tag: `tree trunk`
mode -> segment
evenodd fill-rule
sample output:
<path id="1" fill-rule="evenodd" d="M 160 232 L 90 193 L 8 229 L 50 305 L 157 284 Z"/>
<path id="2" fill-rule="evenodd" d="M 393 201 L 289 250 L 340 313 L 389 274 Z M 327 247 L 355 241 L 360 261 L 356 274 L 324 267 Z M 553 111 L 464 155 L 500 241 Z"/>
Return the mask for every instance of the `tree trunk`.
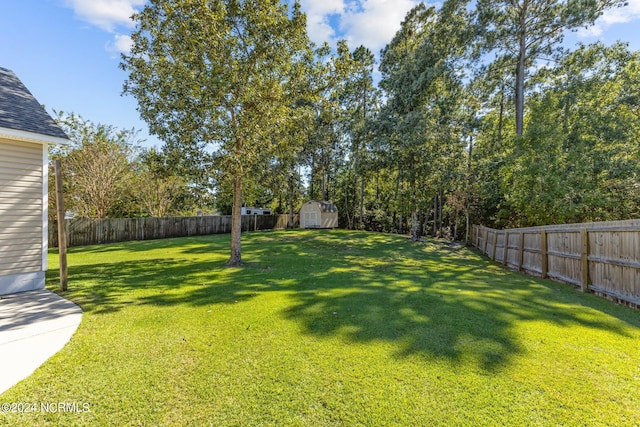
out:
<path id="1" fill-rule="evenodd" d="M 503 127 L 504 109 L 505 98 L 504 93 L 505 89 L 503 84 L 501 90 L 501 94 L 499 114 L 498 125 L 498 129 L 497 140 L 498 149 L 500 149 L 502 144 L 502 131 Z"/>
<path id="2" fill-rule="evenodd" d="M 443 205 L 444 193 L 442 188 L 440 189 L 439 198 L 439 217 L 438 215 L 439 221 L 439 228 L 438 237 L 442 237 L 443 235 Z"/>
<path id="3" fill-rule="evenodd" d="M 415 242 L 420 240 L 420 234 L 419 230 L 420 228 L 418 218 L 418 209 L 414 209 L 412 213 L 411 237 L 411 240 Z"/>
<path id="4" fill-rule="evenodd" d="M 520 25 L 521 31 L 519 35 L 519 51 L 518 62 L 516 72 L 516 89 L 515 93 L 516 109 L 516 131 L 517 137 L 522 137 L 523 133 L 524 113 L 524 86 L 525 74 L 526 42 L 525 13 L 522 13 Z"/>
<path id="5" fill-rule="evenodd" d="M 437 222 L 438 202 L 438 197 L 437 193 L 435 197 L 434 195 L 434 203 L 433 222 L 433 237 L 437 237 Z"/>
<path id="6" fill-rule="evenodd" d="M 470 244 L 470 220 L 469 211 L 467 208 L 466 212 L 465 216 L 466 216 L 465 220 L 466 224 L 465 231 L 465 244 L 468 245 Z"/>
<path id="7" fill-rule="evenodd" d="M 238 266 L 242 265 L 241 254 L 241 233 L 242 219 L 241 215 L 242 193 L 242 179 L 239 173 L 234 180 L 233 198 L 232 217 L 231 242 L 231 255 L 227 265 L 230 266 Z"/>
<path id="8" fill-rule="evenodd" d="M 287 227 L 290 229 L 294 229 L 294 223 L 293 202 L 294 185 L 293 182 L 293 173 L 291 173 L 289 179 L 289 212 L 288 223 Z"/>
<path id="9" fill-rule="evenodd" d="M 474 137 L 470 136 L 469 141 L 469 146 L 467 166 L 467 182 L 465 206 L 465 217 L 466 221 L 465 238 L 465 244 L 469 246 L 470 240 L 469 241 L 470 225 L 470 209 L 471 199 L 472 165 L 473 143 L 473 138 Z"/>
<path id="10" fill-rule="evenodd" d="M 314 195 L 314 182 L 315 162 L 315 157 L 312 153 L 311 159 L 310 182 L 309 196 L 312 200 L 315 196 Z"/>
<path id="11" fill-rule="evenodd" d="M 321 191 L 322 195 L 322 200 L 327 200 L 326 193 L 326 175 L 323 171 L 322 176 L 322 187 Z"/>
<path id="12" fill-rule="evenodd" d="M 360 192 L 359 209 L 359 225 L 360 229 L 364 229 L 364 199 L 365 185 L 364 178 L 361 178 Z"/>
<path id="13" fill-rule="evenodd" d="M 324 149 L 323 148 L 321 159 L 322 166 L 321 187 L 321 197 L 323 201 L 328 201 L 327 195 L 328 177 L 328 163 Z"/>
<path id="14" fill-rule="evenodd" d="M 363 219 L 364 215 L 364 199 L 365 185 L 364 176 L 361 176 L 360 196 L 359 201 L 359 228 L 364 229 Z M 363 86 L 362 105 L 363 103 L 363 122 L 366 126 L 367 116 L 367 87 L 365 83 Z M 358 154 L 360 150 L 359 148 L 360 144 L 358 144 Z M 359 163 L 359 157 L 358 160 Z"/>
<path id="15" fill-rule="evenodd" d="M 347 220 L 347 227 L 350 231 L 354 229 L 354 223 L 355 215 L 352 211 L 352 209 L 350 205 L 348 192 L 346 192 L 345 197 L 345 213 Z"/>
<path id="16" fill-rule="evenodd" d="M 401 178 L 401 174 L 399 170 L 396 185 L 396 191 L 394 195 L 394 200 L 399 201 L 398 206 L 399 213 L 398 234 L 403 234 L 404 230 L 404 218 L 403 211 L 404 207 L 399 199 L 399 195 L 402 193 L 403 189 Z"/>
<path id="17" fill-rule="evenodd" d="M 456 208 L 455 214 L 454 225 L 454 229 L 453 233 L 452 240 L 457 240 L 458 232 L 458 218 L 459 212 Z"/>

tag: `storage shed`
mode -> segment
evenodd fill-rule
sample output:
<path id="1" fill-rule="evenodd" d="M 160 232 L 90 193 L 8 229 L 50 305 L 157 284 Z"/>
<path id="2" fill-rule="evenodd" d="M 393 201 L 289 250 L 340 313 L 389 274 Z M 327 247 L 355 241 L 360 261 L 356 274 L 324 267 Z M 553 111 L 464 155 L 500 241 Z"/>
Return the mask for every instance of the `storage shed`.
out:
<path id="1" fill-rule="evenodd" d="M 48 231 L 48 144 L 64 144 L 69 141 L 65 134 L 13 72 L 0 67 L 0 295 L 44 288 L 47 265 Z"/>
<path id="2" fill-rule="evenodd" d="M 300 210 L 300 227 L 304 229 L 315 228 L 334 228 L 338 227 L 338 211 L 336 206 L 332 203 L 324 201 L 310 201 L 303 204 Z"/>

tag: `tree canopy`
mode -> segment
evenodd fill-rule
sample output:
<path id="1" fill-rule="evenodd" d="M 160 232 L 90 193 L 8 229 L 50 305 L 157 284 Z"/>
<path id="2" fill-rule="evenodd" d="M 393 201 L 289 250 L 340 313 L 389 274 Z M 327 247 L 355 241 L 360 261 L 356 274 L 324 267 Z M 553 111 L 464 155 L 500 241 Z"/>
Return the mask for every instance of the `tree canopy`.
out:
<path id="1" fill-rule="evenodd" d="M 291 10 L 279 0 L 153 0 L 134 18 L 136 29 L 132 36 L 133 46 L 129 55 L 123 56 L 122 66 L 129 74 L 124 91 L 136 97 L 141 116 L 149 125 L 152 132 L 180 147 L 199 153 L 214 152 L 224 179 L 233 183 L 233 218 L 230 265 L 241 265 L 240 215 L 242 202 L 243 180 L 254 171 L 265 167 L 275 155 L 283 138 L 279 137 L 297 117 L 296 101 L 305 96 L 305 65 L 310 54 L 310 46 L 306 33 L 306 21 L 298 3 L 294 3 Z"/>

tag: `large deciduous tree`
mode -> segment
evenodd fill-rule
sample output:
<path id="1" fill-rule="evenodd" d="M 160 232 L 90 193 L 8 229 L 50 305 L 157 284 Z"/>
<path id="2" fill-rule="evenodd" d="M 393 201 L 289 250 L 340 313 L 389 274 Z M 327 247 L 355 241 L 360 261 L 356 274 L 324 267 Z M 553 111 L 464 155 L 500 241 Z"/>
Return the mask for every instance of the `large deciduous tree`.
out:
<path id="1" fill-rule="evenodd" d="M 266 164 L 277 151 L 279 130 L 296 118 L 295 102 L 305 89 L 298 83 L 304 80 L 303 66 L 309 49 L 305 18 L 298 3 L 294 3 L 291 11 L 279 0 L 152 0 L 134 19 L 137 26 L 132 35 L 133 46 L 129 55 L 124 55 L 121 67 L 130 74 L 123 90 L 137 98 L 139 111 L 153 133 L 177 146 L 196 152 L 215 151 L 224 176 L 233 183 L 231 254 L 228 265 L 241 265 L 241 215 L 243 180 L 254 170 Z"/>
<path id="2" fill-rule="evenodd" d="M 66 205 L 67 210 L 80 217 L 99 218 L 118 216 L 131 213 L 131 207 L 128 199 L 133 178 L 132 165 L 136 152 L 137 134 L 136 129 L 126 130 L 118 129 L 110 125 L 96 124 L 77 115 L 55 112 L 57 122 L 70 137 L 71 145 L 56 149 L 52 154 L 52 158 L 64 158 Z"/>

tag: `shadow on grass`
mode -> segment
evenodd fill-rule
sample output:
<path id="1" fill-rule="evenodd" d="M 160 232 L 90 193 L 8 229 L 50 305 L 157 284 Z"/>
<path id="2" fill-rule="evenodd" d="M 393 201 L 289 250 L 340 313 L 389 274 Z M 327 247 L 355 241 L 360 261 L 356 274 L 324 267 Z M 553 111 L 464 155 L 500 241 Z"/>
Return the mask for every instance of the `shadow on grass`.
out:
<path id="1" fill-rule="evenodd" d="M 86 311 L 99 314 L 116 312 L 131 304 L 155 306 L 231 304 L 271 292 L 285 292 L 292 302 L 281 314 L 286 319 L 300 324 L 305 332 L 320 337 L 339 337 L 348 342 L 391 342 L 397 347 L 396 357 L 416 355 L 455 362 L 472 361 L 485 370 L 493 371 L 508 365 L 512 358 L 523 351 L 514 332 L 514 321 L 541 320 L 562 325 L 576 324 L 626 334 L 618 322 L 604 322 L 584 313 L 587 308 L 602 311 L 614 318 L 620 318 L 621 309 L 605 301 L 579 294 L 563 285 L 506 272 L 466 249 L 455 249 L 437 243 L 413 244 L 398 236 L 337 231 L 330 232 L 260 233 L 245 235 L 243 246 L 247 265 L 242 268 L 227 268 L 224 264 L 228 240 L 218 237 L 118 244 L 122 251 L 159 250 L 157 258 L 108 263 L 112 248 L 107 247 L 106 263 L 71 266 L 69 273 L 71 280 L 69 297 Z M 640 328 L 638 316 L 629 316 L 623 320 Z M 55 273 L 50 273 L 49 280 L 55 280 Z"/>

